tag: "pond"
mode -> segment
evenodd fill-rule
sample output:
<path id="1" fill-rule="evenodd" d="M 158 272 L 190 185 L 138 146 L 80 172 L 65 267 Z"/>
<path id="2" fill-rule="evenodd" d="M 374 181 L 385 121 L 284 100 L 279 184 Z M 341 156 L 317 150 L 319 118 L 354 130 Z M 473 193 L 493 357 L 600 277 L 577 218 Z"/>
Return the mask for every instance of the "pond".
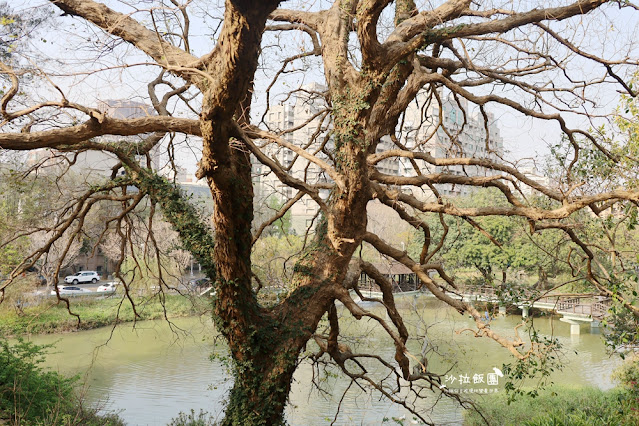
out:
<path id="1" fill-rule="evenodd" d="M 30 339 L 38 344 L 57 342 L 55 352 L 47 359 L 50 366 L 64 373 L 83 374 L 88 400 L 110 411 L 117 411 L 129 425 L 159 425 L 167 423 L 181 412 L 205 410 L 221 418 L 227 390 L 232 386 L 224 357 L 226 348 L 208 319 L 187 318 L 168 323 L 164 321 L 149 321 L 109 328 L 59 335 L 35 336 Z M 402 308 L 409 330 L 426 336 L 429 353 L 429 371 L 445 373 L 445 384 L 460 393 L 473 392 L 487 398 L 503 391 L 503 378 L 493 375 L 494 369 L 512 361 L 509 353 L 487 338 L 476 338 L 469 332 L 457 333 L 473 323 L 435 299 L 421 298 L 405 301 Z M 564 346 L 562 361 L 566 367 L 551 376 L 553 382 L 566 386 L 591 386 L 607 389 L 614 386 L 609 376 L 621 361 L 607 355 L 600 335 L 583 325 L 581 335 L 571 337 L 569 325 L 549 317 L 534 319 L 535 328 L 543 335 L 556 337 Z M 339 375 L 325 374 L 318 378 L 309 364 L 303 362 L 295 374 L 289 405 L 286 412 L 288 422 L 292 425 L 330 424 L 349 382 Z M 337 424 L 380 424 L 384 418 L 411 416 L 400 408 L 383 400 L 377 392 L 363 392 L 353 386 L 342 402 Z M 354 352 L 367 351 L 387 356 L 391 361 L 394 348 L 391 342 L 374 328 L 371 320 L 353 321 L 345 315 L 341 331 L 351 337 L 350 343 Z M 429 418 L 437 424 L 459 424 L 462 419 L 462 411 L 450 401 L 443 400 L 436 405 Z M 494 318 L 490 328 L 506 336 L 512 336 L 514 327 L 522 320 L 516 316 Z M 412 341 L 409 346 L 412 353 L 419 357 L 423 342 Z M 313 377 L 330 393 L 319 392 L 310 385 Z M 426 399 L 419 404 L 425 408 L 434 403 L 434 399 Z"/>

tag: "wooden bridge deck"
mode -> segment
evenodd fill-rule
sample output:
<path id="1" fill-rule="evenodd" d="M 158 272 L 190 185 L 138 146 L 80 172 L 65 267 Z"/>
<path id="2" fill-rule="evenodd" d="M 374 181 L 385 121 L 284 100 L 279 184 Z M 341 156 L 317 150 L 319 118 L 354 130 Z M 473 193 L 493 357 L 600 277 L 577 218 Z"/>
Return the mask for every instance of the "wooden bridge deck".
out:
<path id="1" fill-rule="evenodd" d="M 513 301 L 512 304 L 521 307 L 532 307 L 540 309 L 549 310 L 568 316 L 586 319 L 600 320 L 607 315 L 611 304 L 611 300 L 592 296 L 568 295 L 560 295 L 556 296 L 550 295 L 535 298 L 534 294 L 523 294 L 520 301 Z M 498 297 L 496 288 L 489 286 L 484 286 L 480 287 L 464 287 L 461 292 L 465 300 L 479 300 L 491 302 L 498 302 L 502 301 Z"/>
<path id="2" fill-rule="evenodd" d="M 541 297 L 532 293 L 523 293 L 519 300 L 505 301 L 499 298 L 497 288 L 490 286 L 475 287 L 460 287 L 457 297 L 467 301 L 478 301 L 504 303 L 517 306 L 521 308 L 531 307 L 555 312 L 567 318 L 572 318 L 583 321 L 599 321 L 607 315 L 611 304 L 611 300 L 594 296 L 570 295 L 548 295 Z M 382 298 L 382 294 L 379 290 L 370 288 L 361 288 L 362 296 L 369 298 Z M 415 296 L 421 294 L 430 295 L 430 293 L 422 290 L 396 292 L 394 296 Z"/>

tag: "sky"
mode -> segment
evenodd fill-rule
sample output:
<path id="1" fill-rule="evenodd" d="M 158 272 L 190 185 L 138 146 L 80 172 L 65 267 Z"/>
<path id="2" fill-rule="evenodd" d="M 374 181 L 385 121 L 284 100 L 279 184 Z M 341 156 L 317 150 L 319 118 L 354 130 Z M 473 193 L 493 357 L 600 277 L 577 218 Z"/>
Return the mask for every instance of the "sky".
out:
<path id="1" fill-rule="evenodd" d="M 67 95 L 69 99 L 88 105 L 95 105 L 98 100 L 129 98 L 144 102 L 146 98 L 146 83 L 158 72 L 146 64 L 148 59 L 133 48 L 123 43 L 116 43 L 93 26 L 77 18 L 65 17 L 56 17 L 51 24 L 42 28 L 32 43 L 38 54 L 31 59 L 33 64 L 55 75 L 52 79 Z M 488 110 L 496 114 L 510 159 L 529 158 L 540 160 L 548 153 L 547 145 L 559 142 L 560 132 L 557 124 L 524 118 L 508 109 L 495 105 L 489 105 Z M 638 31 L 637 13 L 632 14 L 610 7 L 592 19 L 584 19 L 570 24 L 581 34 L 580 46 L 592 53 L 613 56 L 636 53 L 621 50 L 628 39 L 638 40 Z M 204 4 L 218 6 L 222 4 L 222 0 L 209 1 L 193 0 L 192 49 L 196 55 L 205 54 L 214 43 L 213 34 L 220 21 L 205 13 Z M 609 86 L 594 95 L 604 106 L 597 112 L 610 113 L 618 103 L 618 93 L 613 87 Z M 300 78 L 301 73 L 292 73 L 283 80 L 283 85 L 277 86 L 274 91 L 287 89 L 303 82 L 321 81 L 321 73 L 311 72 Z M 268 74 L 280 66 L 278 61 L 266 57 L 256 75 L 257 93 L 268 84 Z M 30 8 L 37 7 L 47 3 L 43 0 L 15 0 L 10 3 L 14 9 L 29 12 Z M 35 89 L 43 99 L 58 96 L 50 84 L 42 84 Z M 307 36 L 297 35 L 286 40 L 295 48 L 310 47 Z M 583 73 L 593 76 L 602 74 L 603 67 L 582 61 Z M 133 10 L 120 1 L 108 0 L 108 4 L 118 10 L 129 13 Z M 301 2 L 307 10 L 327 6 L 326 1 Z M 571 117 L 569 123 L 576 126 L 587 127 L 591 125 L 578 117 Z M 189 169 L 194 169 L 195 152 L 186 162 Z M 65 64 L 52 60 L 45 60 L 45 57 L 65 57 Z M 259 104 L 254 107 L 257 112 L 264 103 L 264 98 L 257 97 Z M 185 109 L 175 111 L 184 116 L 194 115 Z M 535 2 L 521 2 L 526 8 L 534 6 Z M 274 37 L 266 37 L 264 45 L 269 46 Z M 286 2 L 284 7 L 293 7 L 296 3 Z M 103 68 L 104 72 L 96 73 L 92 71 L 97 68 Z M 141 13 L 133 13 L 134 18 L 143 17 Z M 503 5 L 511 5 L 510 1 L 502 1 Z M 108 51 L 113 54 L 96 53 Z M 277 51 L 272 57 L 277 59 Z M 289 46 L 275 49 L 283 50 Z M 57 8 L 54 14 L 59 15 Z"/>

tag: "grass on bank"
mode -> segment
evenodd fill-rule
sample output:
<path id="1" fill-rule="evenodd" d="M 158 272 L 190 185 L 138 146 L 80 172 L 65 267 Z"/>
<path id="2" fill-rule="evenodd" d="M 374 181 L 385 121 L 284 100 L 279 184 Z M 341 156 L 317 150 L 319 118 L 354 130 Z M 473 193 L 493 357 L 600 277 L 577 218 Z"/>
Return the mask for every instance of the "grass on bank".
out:
<path id="1" fill-rule="evenodd" d="M 55 298 L 46 299 L 42 303 L 24 308 L 22 312 L 0 305 L 0 336 L 18 336 L 26 334 L 43 334 L 93 329 L 118 323 L 133 321 L 135 317 L 131 303 L 120 295 L 102 299 L 83 297 L 70 297 L 71 312 L 78 314 L 81 320 L 79 324 L 75 316 L 70 315 L 64 302 L 57 303 Z M 210 313 L 210 299 L 203 297 L 189 297 L 181 295 L 167 295 L 162 297 L 154 296 L 134 299 L 139 320 L 150 320 L 167 318 L 174 318 L 201 315 Z"/>
<path id="2" fill-rule="evenodd" d="M 540 392 L 536 398 L 525 396 L 507 405 L 506 394 L 500 395 L 496 394 L 481 401 L 480 407 L 489 425 L 520 426 L 587 426 L 598 426 L 621 425 L 634 426 L 639 425 L 639 418 L 638 407 L 630 394 L 619 388 L 607 391 L 594 388 L 569 388 L 556 386 Z M 466 415 L 465 424 L 472 426 L 486 424 L 476 412 L 468 411 Z"/>

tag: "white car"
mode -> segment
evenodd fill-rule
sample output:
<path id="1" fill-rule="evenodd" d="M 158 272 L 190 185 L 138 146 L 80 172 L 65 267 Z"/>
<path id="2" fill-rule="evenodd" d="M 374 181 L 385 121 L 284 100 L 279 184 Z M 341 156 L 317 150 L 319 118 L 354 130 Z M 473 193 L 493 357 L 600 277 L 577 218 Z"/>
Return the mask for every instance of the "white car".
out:
<path id="1" fill-rule="evenodd" d="M 93 293 L 91 290 L 83 288 L 72 286 L 62 286 L 64 287 L 59 287 L 59 294 L 62 295 L 80 295 L 88 293 Z M 56 295 L 56 293 L 55 289 L 51 291 L 51 295 Z"/>
<path id="2" fill-rule="evenodd" d="M 96 292 L 105 293 L 115 293 L 116 289 L 118 285 L 118 282 L 109 282 L 99 286 L 96 291 Z"/>
<path id="3" fill-rule="evenodd" d="M 72 275 L 65 277 L 65 283 L 71 283 L 75 285 L 79 283 L 90 283 L 88 282 L 95 283 L 100 280 L 100 276 L 94 271 L 82 271 Z"/>

